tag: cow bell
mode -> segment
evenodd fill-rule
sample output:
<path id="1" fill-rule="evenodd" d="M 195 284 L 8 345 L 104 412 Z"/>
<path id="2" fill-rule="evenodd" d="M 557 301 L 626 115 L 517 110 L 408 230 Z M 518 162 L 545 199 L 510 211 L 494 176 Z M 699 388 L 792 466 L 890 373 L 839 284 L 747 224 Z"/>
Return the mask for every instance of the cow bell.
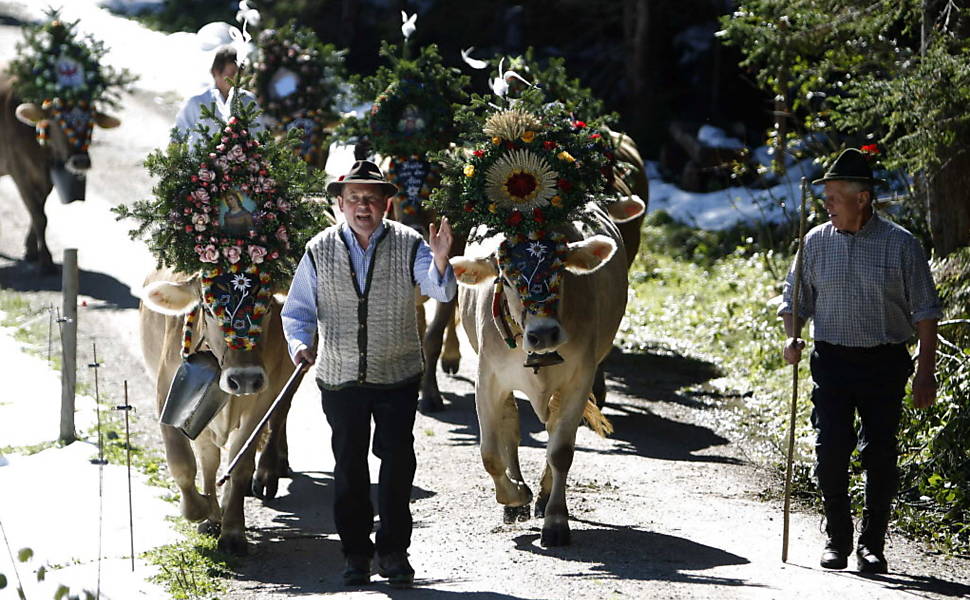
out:
<path id="1" fill-rule="evenodd" d="M 219 382 L 221 371 L 217 360 L 211 351 L 195 352 L 184 360 L 174 377 L 164 405 L 160 419 L 161 423 L 175 427 L 194 440 L 224 406 L 229 401 L 229 395 L 219 387 Z"/>
<path id="2" fill-rule="evenodd" d="M 542 353 L 528 353 L 527 358 L 523 366 L 527 368 L 531 368 L 537 373 L 541 367 L 553 366 L 561 363 L 565 361 L 558 352 L 552 351 L 554 352 Z"/>
<path id="3" fill-rule="evenodd" d="M 81 201 L 85 200 L 86 183 L 86 177 L 83 172 L 78 174 L 73 173 L 68 170 L 63 163 L 55 163 L 50 169 L 51 179 L 62 203 L 67 204 L 76 201 Z"/>

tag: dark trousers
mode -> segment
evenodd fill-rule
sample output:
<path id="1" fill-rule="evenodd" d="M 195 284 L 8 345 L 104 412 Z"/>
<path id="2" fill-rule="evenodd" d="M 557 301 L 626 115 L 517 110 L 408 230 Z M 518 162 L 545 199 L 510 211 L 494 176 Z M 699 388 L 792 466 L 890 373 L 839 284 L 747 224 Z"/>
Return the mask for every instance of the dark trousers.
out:
<path id="1" fill-rule="evenodd" d="M 849 462 L 853 449 L 858 445 L 862 465 L 866 473 L 866 507 L 869 511 L 888 512 L 898 484 L 897 460 L 898 454 L 896 437 L 906 382 L 913 370 L 910 358 L 904 345 L 889 345 L 872 348 L 854 348 L 817 342 L 811 357 L 812 376 L 814 381 L 812 423 L 816 432 L 816 457 L 815 474 L 826 506 L 848 506 Z M 861 421 L 857 431 L 854 423 L 856 413 Z"/>
<path id="2" fill-rule="evenodd" d="M 323 409 L 332 431 L 332 448 L 335 459 L 334 478 L 334 519 L 345 555 L 374 556 L 375 545 L 369 538 L 373 527 L 374 508 L 371 501 L 368 456 L 372 418 L 374 423 L 373 453 L 381 460 L 378 487 L 378 507 L 380 523 L 376 536 L 376 550 L 379 556 L 409 548 L 412 528 L 412 518 L 409 505 L 412 484 L 416 468 L 413 433 L 419 384 L 415 382 L 391 389 L 352 387 L 336 390 L 321 390 Z"/>

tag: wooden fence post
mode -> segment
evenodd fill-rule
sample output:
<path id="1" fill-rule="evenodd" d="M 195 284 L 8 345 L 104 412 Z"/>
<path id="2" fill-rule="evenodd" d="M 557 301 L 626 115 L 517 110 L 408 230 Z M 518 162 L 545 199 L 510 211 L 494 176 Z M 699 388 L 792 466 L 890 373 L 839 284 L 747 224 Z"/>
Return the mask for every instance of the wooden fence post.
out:
<path id="1" fill-rule="evenodd" d="M 64 250 L 62 265 L 62 287 L 64 324 L 61 332 L 62 346 L 62 394 L 59 441 L 64 444 L 69 444 L 76 440 L 74 415 L 75 407 L 77 330 L 77 299 L 79 288 L 79 278 L 77 260 L 77 249 L 70 248 Z"/>

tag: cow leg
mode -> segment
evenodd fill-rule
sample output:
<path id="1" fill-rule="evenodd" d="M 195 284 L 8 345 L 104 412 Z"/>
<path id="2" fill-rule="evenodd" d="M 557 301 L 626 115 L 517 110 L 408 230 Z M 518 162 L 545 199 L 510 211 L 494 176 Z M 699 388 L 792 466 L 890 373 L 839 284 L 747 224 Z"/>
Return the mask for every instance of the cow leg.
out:
<path id="1" fill-rule="evenodd" d="M 540 489 L 539 494 L 536 500 L 534 515 L 537 518 L 544 518 L 546 506 L 548 502 L 551 491 L 552 479 L 552 473 L 548 462 L 546 462 L 540 482 Z"/>
<path id="2" fill-rule="evenodd" d="M 601 409 L 605 406 L 606 398 L 606 389 L 604 369 L 603 363 L 600 363 L 597 367 L 593 383 L 592 390 L 597 407 Z"/>
<path id="3" fill-rule="evenodd" d="M 457 300 L 445 303 L 436 302 L 436 310 L 432 321 L 426 330 L 423 341 L 425 361 L 425 368 L 421 385 L 421 396 L 419 407 L 422 413 L 438 412 L 444 409 L 443 401 L 439 389 L 436 375 L 438 358 L 441 354 L 443 337 L 447 328 L 454 332 L 454 316 Z"/>
<path id="4" fill-rule="evenodd" d="M 199 532 L 207 535 L 216 536 L 220 535 L 222 518 L 221 509 L 217 501 L 216 478 L 221 458 L 221 452 L 219 447 L 215 442 L 210 431 L 204 430 L 195 443 L 195 447 L 202 469 L 203 492 L 209 503 L 209 511 L 205 520 L 196 528 Z"/>
<path id="5" fill-rule="evenodd" d="M 529 506 L 533 494 L 522 478 L 518 458 L 518 446 L 520 438 L 519 417 L 515 399 L 511 392 L 500 390 L 496 393 L 490 391 L 491 384 L 482 385 L 482 379 L 491 379 L 480 376 L 476 389 L 476 405 L 481 433 L 481 454 L 485 469 L 492 477 L 494 482 L 497 502 L 508 507 L 516 507 Z"/>
<path id="6" fill-rule="evenodd" d="M 548 469 L 551 473 L 551 484 L 546 505 L 540 543 L 544 546 L 555 546 L 568 545 L 570 541 L 570 532 L 568 522 L 568 512 L 565 496 L 567 475 L 573 459 L 574 453 L 576 431 L 579 425 L 587 395 L 573 392 L 562 397 L 558 418 L 550 417 L 547 423 L 549 437 L 546 456 Z M 579 389 L 589 390 L 590 381 Z"/>
<path id="7" fill-rule="evenodd" d="M 24 259 L 29 262 L 37 261 L 43 273 L 50 273 L 55 270 L 50 252 L 46 243 L 46 235 L 47 219 L 44 209 L 46 199 L 53 187 L 49 183 L 46 187 L 33 185 L 20 175 L 11 174 L 30 216 L 31 224 L 25 242 L 25 252 Z"/>
<path id="8" fill-rule="evenodd" d="M 459 342 L 457 332 L 457 310 L 452 309 L 452 317 L 449 321 L 445 333 L 444 350 L 441 359 L 442 368 L 446 374 L 457 374 L 461 358 Z M 451 302 L 457 307 L 457 298 Z"/>
<path id="9" fill-rule="evenodd" d="M 288 447 L 286 433 L 286 425 L 288 414 L 292 401 L 291 397 L 281 403 L 271 417 L 269 424 L 270 430 L 266 446 L 260 455 L 256 471 L 252 481 L 252 494 L 258 498 L 269 501 L 277 496 L 279 478 L 288 477 L 292 474 L 288 462 Z"/>
<path id="10" fill-rule="evenodd" d="M 247 555 L 248 551 L 248 543 L 245 536 L 245 520 L 243 505 L 247 491 L 251 489 L 253 475 L 255 468 L 255 445 L 251 445 L 239 460 L 231 475 L 222 499 L 222 528 L 218 543 L 219 550 L 237 556 Z M 256 410 L 256 414 L 245 417 L 239 428 L 230 436 L 230 456 L 236 456 L 264 413 L 265 407 L 261 410 Z"/>
<path id="11" fill-rule="evenodd" d="M 210 500 L 198 492 L 196 485 L 196 458 L 188 438 L 174 427 L 162 424 L 160 429 L 165 447 L 166 457 L 170 472 L 180 491 L 180 510 L 183 517 L 192 522 L 197 522 L 207 518 L 211 511 Z"/>

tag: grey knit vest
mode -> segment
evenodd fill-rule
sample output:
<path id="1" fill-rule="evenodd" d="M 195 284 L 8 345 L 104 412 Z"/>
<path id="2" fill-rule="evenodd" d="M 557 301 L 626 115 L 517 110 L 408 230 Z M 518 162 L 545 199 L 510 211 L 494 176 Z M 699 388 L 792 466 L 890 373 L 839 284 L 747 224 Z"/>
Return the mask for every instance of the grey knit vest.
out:
<path id="1" fill-rule="evenodd" d="M 371 387 L 391 387 L 420 378 L 423 371 L 423 351 L 416 320 L 413 267 L 421 236 L 410 228 L 385 219 L 383 234 L 373 242 L 376 246 L 362 294 L 359 290 L 346 242 L 340 232 L 340 225 L 330 227 L 308 243 L 308 248 L 316 265 L 318 330 L 317 373 L 318 383 L 325 389 L 338 389 L 352 385 Z"/>

